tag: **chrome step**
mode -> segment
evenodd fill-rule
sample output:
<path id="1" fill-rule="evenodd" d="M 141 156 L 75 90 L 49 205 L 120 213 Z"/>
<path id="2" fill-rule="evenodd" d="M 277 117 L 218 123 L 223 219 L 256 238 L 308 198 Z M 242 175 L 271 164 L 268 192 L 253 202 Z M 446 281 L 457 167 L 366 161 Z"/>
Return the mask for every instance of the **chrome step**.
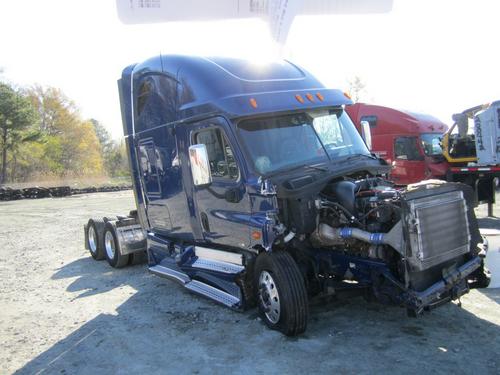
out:
<path id="1" fill-rule="evenodd" d="M 186 274 L 182 272 L 171 269 L 161 265 L 156 265 L 148 268 L 151 272 L 160 276 L 171 278 L 182 283 L 183 284 L 185 284 L 191 281 L 190 277 Z"/>
<path id="2" fill-rule="evenodd" d="M 227 274 L 237 274 L 243 271 L 245 268 L 244 266 L 215 260 L 198 257 L 195 261 L 188 265 L 194 268 L 207 270 L 219 272 Z"/>
<path id="3" fill-rule="evenodd" d="M 240 303 L 240 299 L 230 294 L 213 287 L 204 283 L 200 282 L 196 280 L 193 280 L 185 284 L 186 288 L 194 292 L 205 296 L 229 307 L 236 307 Z"/>
<path id="4" fill-rule="evenodd" d="M 199 246 L 194 247 L 195 254 L 197 257 L 221 262 L 232 263 L 238 265 L 243 265 L 243 258 L 242 254 L 225 251 L 217 250 Z"/>

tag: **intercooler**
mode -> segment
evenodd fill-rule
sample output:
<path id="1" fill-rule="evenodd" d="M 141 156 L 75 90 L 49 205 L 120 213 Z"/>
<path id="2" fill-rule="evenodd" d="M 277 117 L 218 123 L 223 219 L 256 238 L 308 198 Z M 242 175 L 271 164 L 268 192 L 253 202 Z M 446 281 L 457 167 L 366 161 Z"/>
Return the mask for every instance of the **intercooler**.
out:
<path id="1" fill-rule="evenodd" d="M 462 191 L 453 191 L 445 193 L 415 198 L 406 201 L 407 207 L 406 223 L 408 228 L 411 251 L 408 260 L 415 270 L 422 271 L 457 257 L 470 251 L 471 238 L 467 214 L 467 206 Z"/>

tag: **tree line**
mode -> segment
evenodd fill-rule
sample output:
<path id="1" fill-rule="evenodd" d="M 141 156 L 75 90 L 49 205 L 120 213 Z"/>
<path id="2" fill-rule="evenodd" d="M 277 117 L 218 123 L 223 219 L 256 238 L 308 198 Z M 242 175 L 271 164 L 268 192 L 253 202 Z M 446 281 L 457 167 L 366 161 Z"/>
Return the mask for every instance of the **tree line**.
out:
<path id="1" fill-rule="evenodd" d="M 60 89 L 37 85 L 27 88 L 18 88 L 6 82 L 0 82 L 0 184 L 34 181 L 42 179 L 82 178 L 108 175 L 109 177 L 127 176 L 129 172 L 124 143 L 113 140 L 104 126 L 95 119 L 82 119 L 77 106 Z"/>

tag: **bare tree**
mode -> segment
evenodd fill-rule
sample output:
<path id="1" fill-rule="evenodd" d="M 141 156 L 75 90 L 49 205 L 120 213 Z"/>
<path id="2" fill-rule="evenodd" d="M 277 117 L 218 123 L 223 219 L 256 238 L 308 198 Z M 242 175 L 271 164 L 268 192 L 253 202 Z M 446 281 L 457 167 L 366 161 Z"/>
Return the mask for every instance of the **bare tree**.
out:
<path id="1" fill-rule="evenodd" d="M 364 94 L 366 94 L 366 84 L 360 76 L 357 75 L 353 77 L 354 78 L 348 80 L 348 92 L 354 102 L 359 102 L 363 95 Z"/>

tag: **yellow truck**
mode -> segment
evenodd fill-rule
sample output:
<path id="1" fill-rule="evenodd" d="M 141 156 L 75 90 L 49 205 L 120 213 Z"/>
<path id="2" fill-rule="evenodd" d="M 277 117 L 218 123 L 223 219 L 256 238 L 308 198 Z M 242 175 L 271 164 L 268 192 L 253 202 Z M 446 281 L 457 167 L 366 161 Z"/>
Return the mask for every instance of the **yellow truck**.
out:
<path id="1" fill-rule="evenodd" d="M 443 154 L 450 165 L 447 174 L 447 180 L 466 183 L 475 189 L 477 203 L 488 203 L 488 215 L 493 217 L 493 206 L 495 202 L 495 192 L 500 174 L 500 100 L 492 103 L 475 106 L 453 116 L 454 123 L 443 136 L 442 143 Z"/>

